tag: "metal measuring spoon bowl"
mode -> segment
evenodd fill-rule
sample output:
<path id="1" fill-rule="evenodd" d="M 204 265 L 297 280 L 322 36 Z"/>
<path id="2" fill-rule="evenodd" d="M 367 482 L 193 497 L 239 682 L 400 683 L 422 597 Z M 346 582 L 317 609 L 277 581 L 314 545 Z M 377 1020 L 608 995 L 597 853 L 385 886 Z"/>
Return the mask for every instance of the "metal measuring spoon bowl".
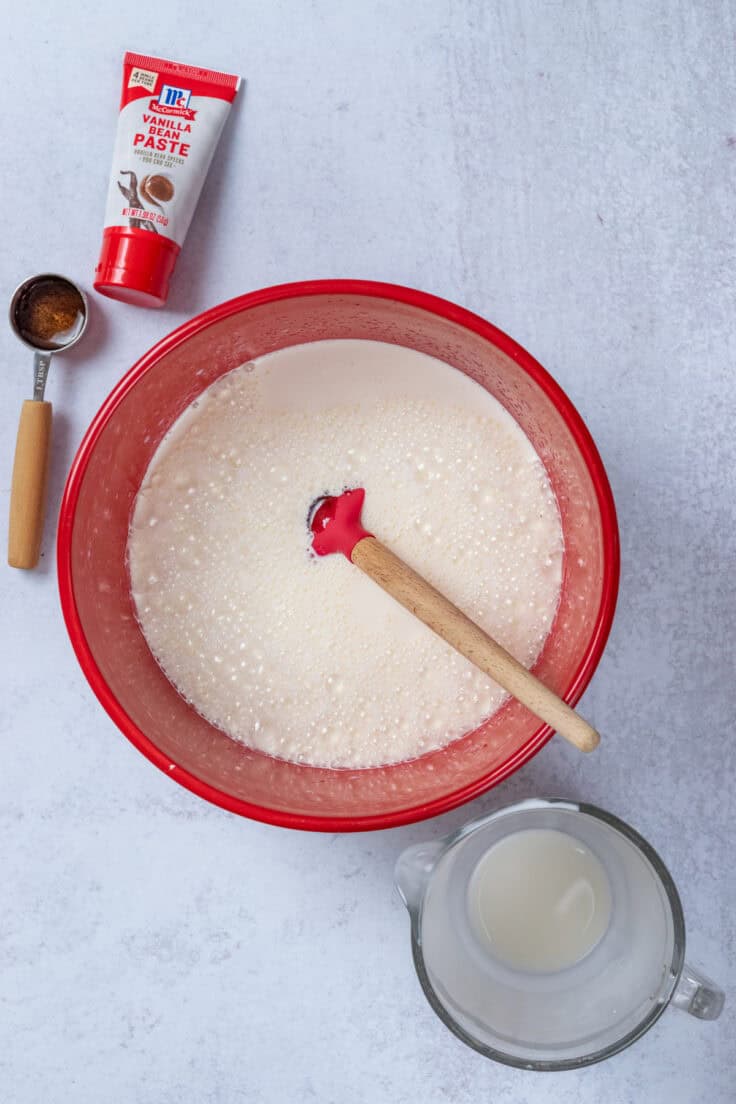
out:
<path id="1" fill-rule="evenodd" d="M 87 325 L 88 307 L 86 296 L 75 283 L 58 274 L 40 274 L 22 282 L 11 298 L 9 317 L 11 327 L 20 340 L 34 352 L 34 382 L 32 399 L 24 401 L 19 422 L 12 479 L 8 545 L 8 563 L 13 567 L 29 569 L 38 564 L 45 512 L 52 413 L 52 405 L 43 398 L 52 354 L 67 350 L 80 339 Z"/>

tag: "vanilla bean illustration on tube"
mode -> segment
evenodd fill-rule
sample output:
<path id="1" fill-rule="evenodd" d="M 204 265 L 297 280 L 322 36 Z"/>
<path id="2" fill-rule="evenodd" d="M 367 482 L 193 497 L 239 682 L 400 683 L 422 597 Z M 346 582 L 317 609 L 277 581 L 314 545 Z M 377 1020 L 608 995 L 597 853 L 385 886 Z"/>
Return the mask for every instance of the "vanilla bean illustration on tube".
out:
<path id="1" fill-rule="evenodd" d="M 130 170 L 120 170 L 120 176 L 129 176 L 129 182 L 126 187 L 118 180 L 117 184 L 120 191 L 127 200 L 132 210 L 140 210 L 143 214 L 143 206 L 140 199 L 138 191 L 138 182 L 136 173 Z M 146 219 L 133 216 L 128 216 L 128 221 L 131 227 L 135 227 L 149 232 L 158 233 L 155 227 Z"/>

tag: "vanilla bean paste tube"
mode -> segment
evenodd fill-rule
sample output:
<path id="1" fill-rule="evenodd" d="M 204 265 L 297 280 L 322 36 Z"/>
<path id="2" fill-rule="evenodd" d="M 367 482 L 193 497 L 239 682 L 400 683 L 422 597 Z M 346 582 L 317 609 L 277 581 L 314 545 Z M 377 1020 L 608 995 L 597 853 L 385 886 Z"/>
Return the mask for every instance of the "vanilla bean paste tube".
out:
<path id="1" fill-rule="evenodd" d="M 125 54 L 122 93 L 105 218 L 102 249 L 95 272 L 94 289 L 110 297 L 140 306 L 159 307 L 166 302 L 171 274 L 188 229 L 209 166 L 232 103 L 240 85 L 240 77 L 135 53 Z"/>

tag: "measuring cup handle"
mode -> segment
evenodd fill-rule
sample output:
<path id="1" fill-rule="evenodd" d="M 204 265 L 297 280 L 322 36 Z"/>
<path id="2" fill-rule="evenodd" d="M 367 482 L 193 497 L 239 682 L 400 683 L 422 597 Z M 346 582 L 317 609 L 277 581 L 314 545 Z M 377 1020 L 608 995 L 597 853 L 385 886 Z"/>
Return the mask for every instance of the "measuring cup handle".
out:
<path id="1" fill-rule="evenodd" d="M 715 1020 L 721 1013 L 724 1005 L 725 995 L 711 980 L 686 963 L 683 970 L 672 1000 L 674 1006 L 681 1009 L 702 1020 Z"/>
<path id="2" fill-rule="evenodd" d="M 38 564 L 45 512 L 52 416 L 52 403 L 36 400 L 26 400 L 22 407 L 17 436 L 11 491 L 8 545 L 8 564 L 14 568 L 33 569 Z"/>

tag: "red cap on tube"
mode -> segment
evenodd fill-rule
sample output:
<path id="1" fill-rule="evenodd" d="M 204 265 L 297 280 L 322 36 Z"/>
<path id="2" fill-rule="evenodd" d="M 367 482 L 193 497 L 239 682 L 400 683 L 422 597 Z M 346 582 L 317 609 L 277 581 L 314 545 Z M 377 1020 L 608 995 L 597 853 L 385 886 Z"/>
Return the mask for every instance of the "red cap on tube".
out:
<path id="1" fill-rule="evenodd" d="M 104 230 L 101 252 L 95 271 L 94 289 L 108 297 L 139 306 L 162 307 L 168 295 L 169 283 L 180 249 L 174 241 L 159 234 L 134 228 L 109 227 Z"/>

